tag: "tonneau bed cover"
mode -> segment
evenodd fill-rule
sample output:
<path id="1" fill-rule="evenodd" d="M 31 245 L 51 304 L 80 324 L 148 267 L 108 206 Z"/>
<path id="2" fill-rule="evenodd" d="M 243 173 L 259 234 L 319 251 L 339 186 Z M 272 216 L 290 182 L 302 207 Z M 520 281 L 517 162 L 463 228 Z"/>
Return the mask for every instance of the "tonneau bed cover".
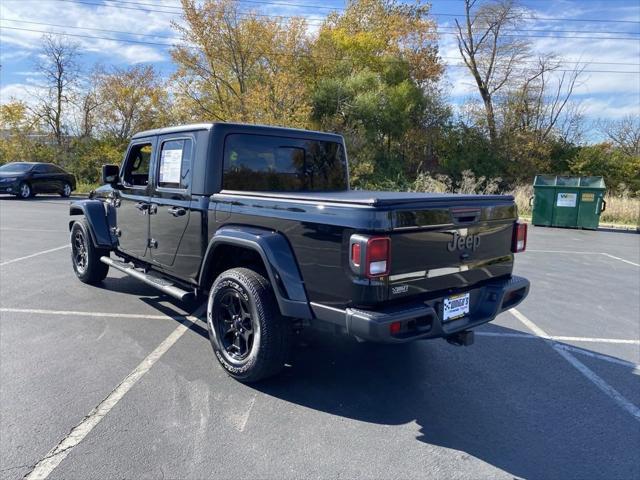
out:
<path id="1" fill-rule="evenodd" d="M 297 201 L 311 201 L 340 203 L 378 207 L 383 207 L 407 204 L 424 203 L 456 202 L 470 200 L 477 202 L 493 201 L 512 202 L 514 197 L 507 195 L 475 195 L 440 193 L 398 192 L 353 190 L 334 192 L 289 192 L 241 191 L 224 190 L 219 193 L 223 195 L 252 196 L 257 197 Z"/>

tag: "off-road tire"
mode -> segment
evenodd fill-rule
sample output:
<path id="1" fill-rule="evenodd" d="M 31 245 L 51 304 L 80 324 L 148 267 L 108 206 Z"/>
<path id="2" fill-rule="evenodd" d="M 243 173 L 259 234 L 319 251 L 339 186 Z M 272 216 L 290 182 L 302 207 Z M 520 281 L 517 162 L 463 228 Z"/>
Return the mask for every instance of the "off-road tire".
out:
<path id="1" fill-rule="evenodd" d="M 71 246 L 71 258 L 74 271 L 76 275 L 83 283 L 92 284 L 101 282 L 108 275 L 109 266 L 100 261 L 100 257 L 110 255 L 108 250 L 96 248 L 93 243 L 89 231 L 89 226 L 85 219 L 73 223 L 70 236 Z"/>
<path id="2" fill-rule="evenodd" d="M 290 319 L 283 317 L 280 313 L 274 293 L 267 279 L 255 271 L 247 268 L 234 268 L 221 273 L 214 283 L 209 293 L 207 312 L 207 323 L 210 341 L 215 355 L 219 363 L 230 376 L 244 383 L 256 382 L 277 374 L 282 370 L 289 356 L 293 339 L 293 333 Z M 253 340 L 244 358 L 235 357 L 225 346 L 229 338 L 221 333 L 230 323 L 224 321 L 226 307 L 220 303 L 227 297 L 237 295 L 246 302 L 251 318 Z"/>

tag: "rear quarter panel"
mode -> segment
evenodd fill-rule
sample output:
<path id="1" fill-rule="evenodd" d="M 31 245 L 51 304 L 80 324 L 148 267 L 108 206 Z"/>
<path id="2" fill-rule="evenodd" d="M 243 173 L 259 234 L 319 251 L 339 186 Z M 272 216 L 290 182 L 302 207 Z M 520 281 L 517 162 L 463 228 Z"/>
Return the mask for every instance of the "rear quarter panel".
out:
<path id="1" fill-rule="evenodd" d="M 252 226 L 280 232 L 286 237 L 296 258 L 304 282 L 309 301 L 337 307 L 352 303 L 352 280 L 346 257 L 346 245 L 351 234 L 358 230 L 374 230 L 388 224 L 388 215 L 366 207 L 341 206 L 311 202 L 293 202 L 281 199 L 275 200 L 247 196 L 227 195 L 223 193 L 213 195 L 209 213 L 209 241 L 217 229 L 223 226 Z"/>

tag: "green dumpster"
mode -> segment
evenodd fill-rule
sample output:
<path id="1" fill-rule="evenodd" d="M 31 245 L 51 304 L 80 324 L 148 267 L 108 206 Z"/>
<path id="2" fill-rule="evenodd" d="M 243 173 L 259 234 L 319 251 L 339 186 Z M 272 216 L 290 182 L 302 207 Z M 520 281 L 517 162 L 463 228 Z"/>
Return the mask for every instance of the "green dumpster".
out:
<path id="1" fill-rule="evenodd" d="M 606 203 L 603 197 L 606 188 L 602 177 L 589 176 L 581 177 L 537 175 L 534 180 L 534 195 L 532 199 L 533 204 L 532 223 L 537 226 L 552 226 L 591 229 L 597 229 L 600 215 L 606 207 Z"/>

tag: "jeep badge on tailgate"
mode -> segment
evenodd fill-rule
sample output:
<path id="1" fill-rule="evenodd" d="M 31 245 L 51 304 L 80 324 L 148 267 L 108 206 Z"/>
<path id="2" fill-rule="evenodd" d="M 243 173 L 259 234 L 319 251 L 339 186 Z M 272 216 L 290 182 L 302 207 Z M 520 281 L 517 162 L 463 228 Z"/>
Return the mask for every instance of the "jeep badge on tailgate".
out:
<path id="1" fill-rule="evenodd" d="M 455 231 L 452 240 L 447 245 L 447 250 L 451 252 L 457 250 L 470 249 L 474 251 L 479 247 L 481 239 L 478 235 L 459 236 L 459 232 Z"/>

